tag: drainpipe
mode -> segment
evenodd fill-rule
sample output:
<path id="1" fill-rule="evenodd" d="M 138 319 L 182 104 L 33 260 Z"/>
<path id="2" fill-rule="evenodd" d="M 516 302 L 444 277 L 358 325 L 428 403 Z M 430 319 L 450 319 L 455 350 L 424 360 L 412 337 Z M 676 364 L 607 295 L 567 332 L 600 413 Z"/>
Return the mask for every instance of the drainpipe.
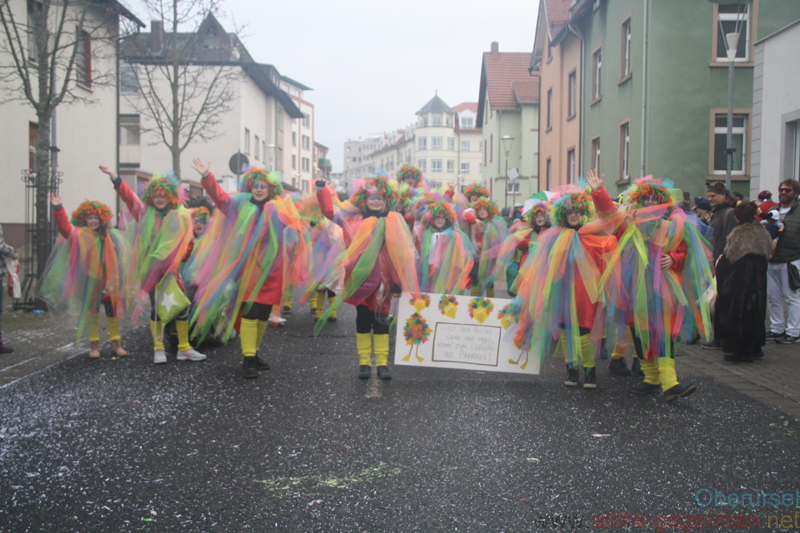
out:
<path id="1" fill-rule="evenodd" d="M 581 44 L 580 53 L 580 78 L 581 82 L 579 85 L 580 112 L 579 127 L 579 145 L 576 152 L 578 171 L 579 176 L 583 175 L 583 148 L 584 116 L 584 67 L 584 55 L 585 41 L 581 34 L 575 30 L 571 23 L 566 25 L 567 30 L 580 40 Z"/>
<path id="2" fill-rule="evenodd" d="M 648 80 L 647 75 L 648 39 L 648 14 L 649 0 L 644 0 L 643 46 L 642 77 L 643 77 L 642 90 L 642 103 L 641 126 L 641 148 L 640 159 L 641 163 L 640 172 L 640 177 L 645 176 L 646 133 L 647 96 L 647 84 Z"/>

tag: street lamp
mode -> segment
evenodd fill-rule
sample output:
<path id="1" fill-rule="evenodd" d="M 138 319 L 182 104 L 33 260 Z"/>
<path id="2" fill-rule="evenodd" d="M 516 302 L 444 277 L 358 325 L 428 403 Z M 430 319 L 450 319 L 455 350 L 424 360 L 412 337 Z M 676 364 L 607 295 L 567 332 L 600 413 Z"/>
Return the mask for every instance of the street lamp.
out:
<path id="1" fill-rule="evenodd" d="M 457 177 L 457 182 L 456 189 L 459 193 L 461 190 L 461 181 L 463 176 L 460 174 L 458 174 Z"/>
<path id="2" fill-rule="evenodd" d="M 740 36 L 744 22 L 745 17 L 748 12 L 750 0 L 710 0 L 708 1 L 719 6 L 724 5 L 736 5 L 737 9 L 734 32 L 725 34 L 724 42 L 729 63 L 728 70 L 728 99 L 727 122 L 726 155 L 726 189 L 731 190 L 731 179 L 734 153 L 737 151 L 733 145 L 733 104 L 734 82 L 734 72 L 735 60 Z M 724 32 L 722 21 L 718 15 L 719 33 Z"/>
<path id="3" fill-rule="evenodd" d="M 503 147 L 505 154 L 505 173 L 506 177 L 505 188 L 505 198 L 504 207 L 507 208 L 508 204 L 507 197 L 508 199 L 508 187 L 509 183 L 508 170 L 508 160 L 511 147 L 513 146 L 514 138 L 508 135 L 504 135 L 501 139 Z"/>

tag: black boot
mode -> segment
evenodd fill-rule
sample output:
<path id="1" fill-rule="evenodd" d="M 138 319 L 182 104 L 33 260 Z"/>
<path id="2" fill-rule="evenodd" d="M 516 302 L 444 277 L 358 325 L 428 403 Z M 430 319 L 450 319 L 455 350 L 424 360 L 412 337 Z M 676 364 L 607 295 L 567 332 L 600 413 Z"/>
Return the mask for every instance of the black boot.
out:
<path id="1" fill-rule="evenodd" d="M 365 365 L 360 365 L 358 374 L 358 378 L 361 379 L 369 379 L 371 374 L 371 366 Z"/>
<path id="2" fill-rule="evenodd" d="M 616 375 L 628 377 L 631 376 L 631 371 L 628 367 L 626 362 L 624 358 L 616 359 L 617 358 L 612 358 L 608 368 L 611 373 Z"/>
<path id="3" fill-rule="evenodd" d="M 0 354 L 5 354 L 12 353 L 14 352 L 13 348 L 7 345 L 4 345 L 2 340 L 2 336 L 0 333 Z"/>
<path id="4" fill-rule="evenodd" d="M 583 389 L 593 389 L 597 388 L 596 367 L 592 367 L 585 370 L 585 381 L 583 385 Z"/>
<path id="5" fill-rule="evenodd" d="M 573 365 L 567 364 L 568 377 L 564 384 L 571 387 L 577 387 L 579 380 L 579 373 L 577 368 L 573 368 Z"/>
<path id="6" fill-rule="evenodd" d="M 380 379 L 385 380 L 391 380 L 392 378 L 390 370 L 388 366 L 378 366 L 377 369 L 377 374 Z"/>
<path id="7" fill-rule="evenodd" d="M 686 385 L 678 384 L 667 390 L 664 393 L 664 398 L 666 402 L 672 401 L 678 398 L 688 396 L 695 392 L 698 388 L 694 385 Z"/>
<path id="8" fill-rule="evenodd" d="M 244 377 L 247 379 L 254 379 L 259 377 L 259 372 L 258 363 L 255 357 L 245 357 L 243 362 L 244 372 Z"/>
<path id="9" fill-rule="evenodd" d="M 255 356 L 257 364 L 259 370 L 268 370 L 270 369 L 270 365 L 256 353 L 256 356 Z"/>

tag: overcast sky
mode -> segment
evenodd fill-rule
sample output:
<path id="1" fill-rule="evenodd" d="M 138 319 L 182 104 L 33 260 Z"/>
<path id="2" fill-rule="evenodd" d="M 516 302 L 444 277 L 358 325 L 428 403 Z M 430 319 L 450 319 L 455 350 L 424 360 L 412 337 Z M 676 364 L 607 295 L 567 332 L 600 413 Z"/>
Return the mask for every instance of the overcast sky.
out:
<path id="1" fill-rule="evenodd" d="M 473 0 L 407 0 L 396 2 L 369 0 L 346 0 L 338 3 L 328 0 L 280 1 L 226 0 L 223 5 L 224 15 L 219 19 L 230 32 L 234 21 L 247 24 L 243 42 L 256 61 L 274 65 L 280 73 L 312 88 L 304 97 L 315 106 L 315 140 L 328 147 L 335 173 L 343 170 L 343 142 L 402 127 L 414 121 L 416 111 L 434 96 L 435 90 L 450 107 L 466 101 L 478 102 L 482 52 L 489 51 L 491 42 L 498 41 L 501 52 L 532 52 L 538 0 L 503 0 L 492 2 Z M 129 0 L 133 11 L 149 25 L 148 16 L 137 0 Z"/>

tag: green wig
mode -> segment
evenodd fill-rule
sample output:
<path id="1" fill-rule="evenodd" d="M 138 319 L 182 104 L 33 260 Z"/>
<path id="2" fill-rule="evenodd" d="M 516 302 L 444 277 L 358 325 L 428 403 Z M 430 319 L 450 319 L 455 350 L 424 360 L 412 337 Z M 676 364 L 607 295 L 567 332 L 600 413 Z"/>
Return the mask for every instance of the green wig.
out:
<path id="1" fill-rule="evenodd" d="M 442 217 L 452 226 L 456 220 L 456 216 L 451 205 L 445 201 L 438 201 L 432 203 L 427 206 L 428 210 L 428 215 L 423 219 L 427 227 L 433 227 L 433 221 L 435 218 Z"/>
<path id="2" fill-rule="evenodd" d="M 413 179 L 415 185 L 422 176 L 420 168 L 414 165 L 403 164 L 397 173 L 397 179 L 403 181 Z"/>
<path id="3" fill-rule="evenodd" d="M 594 215 L 594 205 L 588 192 L 583 191 L 566 194 L 556 201 L 551 209 L 551 220 L 556 224 L 563 227 L 567 227 L 567 212 L 574 209 L 580 218 L 580 224 L 584 226 Z"/>
<path id="4" fill-rule="evenodd" d="M 145 204 L 154 208 L 153 198 L 157 196 L 162 196 L 166 198 L 168 203 L 167 209 L 175 209 L 180 205 L 180 201 L 177 188 L 178 186 L 177 180 L 159 176 L 155 174 L 145 187 L 142 199 Z"/>
<path id="5" fill-rule="evenodd" d="M 490 195 L 488 190 L 484 187 L 477 183 L 473 183 L 466 188 L 464 193 L 467 198 L 469 198 L 474 195 L 476 195 L 482 198 L 488 198 Z"/>

